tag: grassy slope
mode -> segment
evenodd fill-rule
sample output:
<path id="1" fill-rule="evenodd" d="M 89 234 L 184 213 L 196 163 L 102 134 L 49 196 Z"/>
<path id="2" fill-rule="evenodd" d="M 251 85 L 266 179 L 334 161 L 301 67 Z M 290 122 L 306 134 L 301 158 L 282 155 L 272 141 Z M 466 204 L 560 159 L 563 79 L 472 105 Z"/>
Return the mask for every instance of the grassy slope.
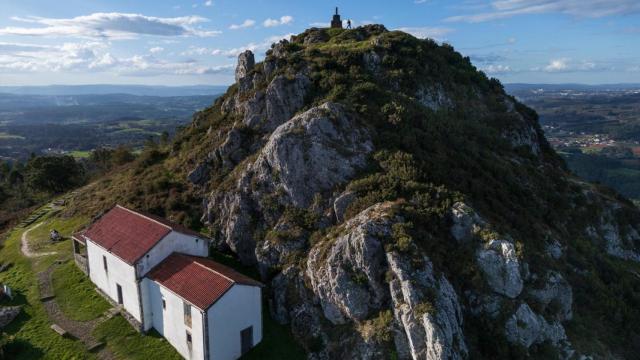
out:
<path id="1" fill-rule="evenodd" d="M 53 244 L 48 243 L 48 228 L 44 225 L 29 233 L 29 238 L 40 245 L 38 251 L 61 251 L 58 255 L 46 256 L 36 260 L 25 258 L 20 251 L 20 240 L 24 230 L 16 229 L 6 238 L 0 251 L 0 262 L 14 264 L 8 270 L 0 274 L 0 282 L 8 284 L 18 296 L 11 302 L 3 300 L 0 305 L 23 305 L 23 313 L 3 331 L 16 339 L 6 348 L 8 358 L 17 360 L 48 359 L 94 359 L 95 355 L 87 352 L 81 343 L 72 339 L 60 337 L 50 329 L 51 323 L 39 298 L 36 273 L 45 269 L 58 259 L 67 259 L 66 263 L 55 269 L 53 275 L 54 293 L 62 311 L 70 318 L 82 321 L 96 318 L 109 308 L 109 304 L 97 294 L 88 280 L 75 266 L 71 258 L 71 245 L 68 239 L 59 243 Z M 125 321 L 127 328 L 123 329 L 110 325 L 117 321 L 114 319 L 103 325 L 100 337 L 121 359 L 179 358 L 174 349 L 165 342 L 163 346 L 159 345 L 157 337 L 137 334 Z M 46 224 L 53 224 L 65 237 L 87 221 L 77 217 L 64 219 L 52 214 L 45 218 Z"/>
<path id="2" fill-rule="evenodd" d="M 90 359 L 94 356 L 87 353 L 79 342 L 59 336 L 50 329 L 50 322 L 44 308 L 39 300 L 36 275 L 32 268 L 32 261 L 22 256 L 20 252 L 20 237 L 24 231 L 15 229 L 8 237 L 0 250 L 0 261 L 14 264 L 11 268 L 0 274 L 0 282 L 8 284 L 13 290 L 16 295 L 15 299 L 10 302 L 3 300 L 0 304 L 5 305 L 23 305 L 23 310 L 21 315 L 2 331 L 16 338 L 8 347 L 7 351 L 9 358 L 18 360 L 23 359 L 27 360 L 38 359 Z M 46 263 L 50 263 L 53 259 L 42 259 Z"/>
<path id="3" fill-rule="evenodd" d="M 66 316 L 74 320 L 81 321 L 86 321 L 94 319 L 100 316 L 110 308 L 110 304 L 96 292 L 93 285 L 88 278 L 77 267 L 73 261 L 69 261 L 54 270 L 52 276 L 53 285 L 57 303 Z"/>
<path id="4" fill-rule="evenodd" d="M 53 213 L 48 216 L 42 221 L 42 225 L 30 231 L 29 235 L 30 241 L 29 243 L 32 250 L 37 252 L 44 251 L 57 251 L 70 254 L 72 246 L 69 240 L 71 235 L 83 227 L 90 220 L 84 216 L 78 216 L 67 218 L 56 216 L 57 214 Z M 49 234 L 52 229 L 56 229 L 65 240 L 53 244 L 50 240 Z"/>
<path id="5" fill-rule="evenodd" d="M 101 324 L 95 329 L 94 334 L 99 340 L 104 341 L 109 349 L 120 358 L 125 359 L 137 360 L 164 359 L 168 360 L 175 359 L 177 360 L 182 358 L 167 341 L 154 331 L 145 336 L 135 331 L 125 319 L 120 316 L 117 316 Z"/>

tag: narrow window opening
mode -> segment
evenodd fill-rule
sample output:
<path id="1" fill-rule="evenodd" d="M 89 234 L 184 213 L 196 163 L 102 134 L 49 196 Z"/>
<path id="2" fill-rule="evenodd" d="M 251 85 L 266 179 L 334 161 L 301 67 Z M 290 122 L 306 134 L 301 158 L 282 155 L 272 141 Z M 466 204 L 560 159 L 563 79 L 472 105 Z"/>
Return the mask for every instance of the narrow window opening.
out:
<path id="1" fill-rule="evenodd" d="M 193 326 L 192 325 L 191 306 L 191 305 L 185 302 L 183 303 L 184 313 L 184 323 L 189 327 Z"/>
<path id="2" fill-rule="evenodd" d="M 105 272 L 108 272 L 108 268 L 106 256 L 103 255 L 103 265 Z"/>
<path id="3" fill-rule="evenodd" d="M 166 309 L 166 302 L 164 296 L 162 299 L 162 304 L 163 310 Z"/>
<path id="4" fill-rule="evenodd" d="M 116 283 L 117 289 L 117 298 L 118 304 L 122 305 L 123 303 L 123 294 L 121 285 L 117 284 Z"/>
<path id="5" fill-rule="evenodd" d="M 186 331 L 186 339 L 188 347 L 191 351 L 192 347 L 192 336 L 190 332 L 188 331 Z"/>

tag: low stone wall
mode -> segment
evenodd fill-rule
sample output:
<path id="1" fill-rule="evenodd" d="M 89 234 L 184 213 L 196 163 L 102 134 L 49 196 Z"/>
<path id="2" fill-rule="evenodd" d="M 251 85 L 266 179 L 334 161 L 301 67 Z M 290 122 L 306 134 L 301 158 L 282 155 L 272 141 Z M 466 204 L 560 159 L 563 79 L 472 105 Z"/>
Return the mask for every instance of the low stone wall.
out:
<path id="1" fill-rule="evenodd" d="M 21 306 L 9 306 L 7 307 L 0 307 L 0 329 L 4 328 L 6 326 L 12 322 L 19 314 L 21 310 Z"/>
<path id="2" fill-rule="evenodd" d="M 103 296 L 110 304 L 118 309 L 120 313 L 130 324 L 136 331 L 140 333 L 144 333 L 142 324 L 129 313 L 126 310 L 123 306 L 117 303 L 101 290 L 95 287 L 96 292 Z"/>
<path id="3" fill-rule="evenodd" d="M 86 275 L 88 275 L 88 262 L 87 258 L 83 256 L 78 254 L 74 254 L 75 262 L 79 269 Z"/>

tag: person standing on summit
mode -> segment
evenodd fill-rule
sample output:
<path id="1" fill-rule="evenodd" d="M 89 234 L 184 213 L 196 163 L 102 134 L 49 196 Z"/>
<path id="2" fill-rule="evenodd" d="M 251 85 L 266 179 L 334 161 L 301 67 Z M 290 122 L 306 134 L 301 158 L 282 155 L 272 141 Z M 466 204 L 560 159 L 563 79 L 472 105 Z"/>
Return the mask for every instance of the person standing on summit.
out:
<path id="1" fill-rule="evenodd" d="M 352 23 L 350 19 L 348 19 L 347 22 L 347 29 L 352 29 Z"/>

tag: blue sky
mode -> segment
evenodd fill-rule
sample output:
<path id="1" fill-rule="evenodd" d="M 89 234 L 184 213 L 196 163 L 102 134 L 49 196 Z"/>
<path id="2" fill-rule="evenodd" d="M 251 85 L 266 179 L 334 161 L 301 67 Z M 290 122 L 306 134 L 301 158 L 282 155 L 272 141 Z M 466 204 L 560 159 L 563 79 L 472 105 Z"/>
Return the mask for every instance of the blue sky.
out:
<path id="1" fill-rule="evenodd" d="M 352 19 L 355 25 L 381 23 L 389 29 L 398 29 L 452 44 L 457 50 L 470 57 L 478 68 L 504 82 L 555 83 L 640 83 L 640 0 L 396 0 L 392 1 L 220 0 L 103 0 L 99 1 L 79 0 L 0 0 L 0 85 L 90 84 L 102 83 L 172 85 L 206 84 L 215 85 L 232 83 L 236 54 L 245 49 L 252 49 L 260 59 L 271 43 L 314 26 L 326 26 L 336 5 L 344 18 Z"/>

